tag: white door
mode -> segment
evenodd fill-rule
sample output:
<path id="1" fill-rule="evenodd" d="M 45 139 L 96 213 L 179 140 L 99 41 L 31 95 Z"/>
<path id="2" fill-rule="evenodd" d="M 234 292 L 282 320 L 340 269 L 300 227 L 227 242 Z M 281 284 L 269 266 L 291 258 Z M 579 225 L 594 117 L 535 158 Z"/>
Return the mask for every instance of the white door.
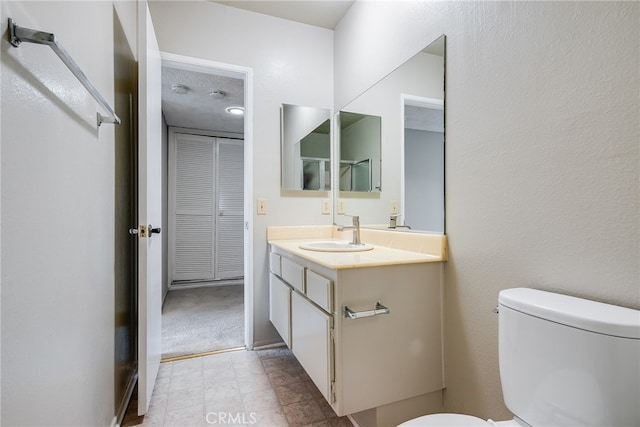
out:
<path id="1" fill-rule="evenodd" d="M 139 110 L 138 209 L 140 225 L 153 228 L 159 227 L 162 223 L 161 192 L 161 67 L 160 54 L 147 3 L 143 1 L 138 3 L 138 10 Z M 138 307 L 139 311 L 138 344 L 139 379 L 138 384 L 138 416 L 147 413 L 159 366 L 161 355 L 161 302 L 162 285 L 161 281 L 162 263 L 161 237 L 148 230 L 139 234 L 138 276 Z"/>

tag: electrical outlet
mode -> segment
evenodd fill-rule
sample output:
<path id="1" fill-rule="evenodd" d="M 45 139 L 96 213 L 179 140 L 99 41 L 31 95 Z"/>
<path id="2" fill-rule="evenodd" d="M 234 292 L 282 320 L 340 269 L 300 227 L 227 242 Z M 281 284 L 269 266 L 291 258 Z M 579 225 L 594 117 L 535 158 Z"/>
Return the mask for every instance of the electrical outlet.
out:
<path id="1" fill-rule="evenodd" d="M 257 199 L 257 214 L 260 215 L 266 215 L 267 213 L 267 203 L 266 199 Z"/>
<path id="2" fill-rule="evenodd" d="M 390 213 L 393 214 L 398 214 L 398 208 L 397 201 L 393 200 L 392 202 L 391 200 Z"/>
<path id="3" fill-rule="evenodd" d="M 331 203 L 330 199 L 323 199 L 321 203 L 321 214 L 324 215 L 329 215 L 331 211 Z"/>
<path id="4" fill-rule="evenodd" d="M 342 215 L 346 214 L 345 213 L 345 209 L 344 200 L 339 199 L 337 202 L 337 214 Z"/>

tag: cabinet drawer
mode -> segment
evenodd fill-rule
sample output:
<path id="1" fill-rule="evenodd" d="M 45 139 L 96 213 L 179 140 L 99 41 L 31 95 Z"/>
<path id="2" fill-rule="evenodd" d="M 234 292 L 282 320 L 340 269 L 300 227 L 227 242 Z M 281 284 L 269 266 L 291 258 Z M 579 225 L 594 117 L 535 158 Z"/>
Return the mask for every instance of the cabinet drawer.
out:
<path id="1" fill-rule="evenodd" d="M 298 290 L 303 293 L 305 292 L 304 279 L 304 274 L 305 268 L 297 263 L 286 258 L 281 258 L 281 277 L 289 284 Z"/>
<path id="2" fill-rule="evenodd" d="M 333 310 L 333 303 L 332 292 L 333 290 L 332 281 L 310 270 L 306 270 L 306 295 L 314 302 L 331 314 Z"/>
<path id="3" fill-rule="evenodd" d="M 270 273 L 270 285 L 269 318 L 287 346 L 291 349 L 291 330 L 290 326 L 291 308 L 291 288 L 280 279 L 274 275 Z"/>
<path id="4" fill-rule="evenodd" d="M 281 273 L 281 259 L 280 255 L 277 254 L 272 252 L 271 254 L 270 252 L 270 272 L 278 276 L 282 276 Z"/>

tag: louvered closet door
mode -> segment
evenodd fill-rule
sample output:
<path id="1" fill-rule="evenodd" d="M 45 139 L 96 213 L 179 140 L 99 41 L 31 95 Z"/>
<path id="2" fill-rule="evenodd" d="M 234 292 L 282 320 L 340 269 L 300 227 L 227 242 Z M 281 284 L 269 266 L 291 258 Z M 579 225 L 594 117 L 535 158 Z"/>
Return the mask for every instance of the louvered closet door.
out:
<path id="1" fill-rule="evenodd" d="M 215 138 L 188 134 L 175 134 L 175 144 L 173 148 L 175 156 L 175 178 L 173 184 L 175 205 L 174 226 L 174 257 L 173 280 L 211 280 L 215 278 L 214 261 L 216 208 L 215 203 Z"/>
<path id="2" fill-rule="evenodd" d="M 244 171 L 244 150 L 243 141 L 218 138 L 217 143 L 218 150 L 217 161 L 217 183 L 218 217 L 216 247 L 216 277 L 220 279 L 226 279 L 243 276 L 244 270 L 244 240 L 243 231 L 244 214 L 243 210 L 244 200 L 244 181 L 243 177 Z"/>

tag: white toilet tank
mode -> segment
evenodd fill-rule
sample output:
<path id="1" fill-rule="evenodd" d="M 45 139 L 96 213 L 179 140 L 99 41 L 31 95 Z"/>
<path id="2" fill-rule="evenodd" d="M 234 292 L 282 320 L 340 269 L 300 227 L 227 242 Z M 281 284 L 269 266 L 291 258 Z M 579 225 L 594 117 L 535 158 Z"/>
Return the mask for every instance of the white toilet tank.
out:
<path id="1" fill-rule="evenodd" d="M 623 427 L 640 426 L 640 311 L 532 289 L 516 288 L 501 291 L 499 295 L 499 356 L 500 374 L 506 406 L 519 418 L 532 426 L 608 426 Z"/>

